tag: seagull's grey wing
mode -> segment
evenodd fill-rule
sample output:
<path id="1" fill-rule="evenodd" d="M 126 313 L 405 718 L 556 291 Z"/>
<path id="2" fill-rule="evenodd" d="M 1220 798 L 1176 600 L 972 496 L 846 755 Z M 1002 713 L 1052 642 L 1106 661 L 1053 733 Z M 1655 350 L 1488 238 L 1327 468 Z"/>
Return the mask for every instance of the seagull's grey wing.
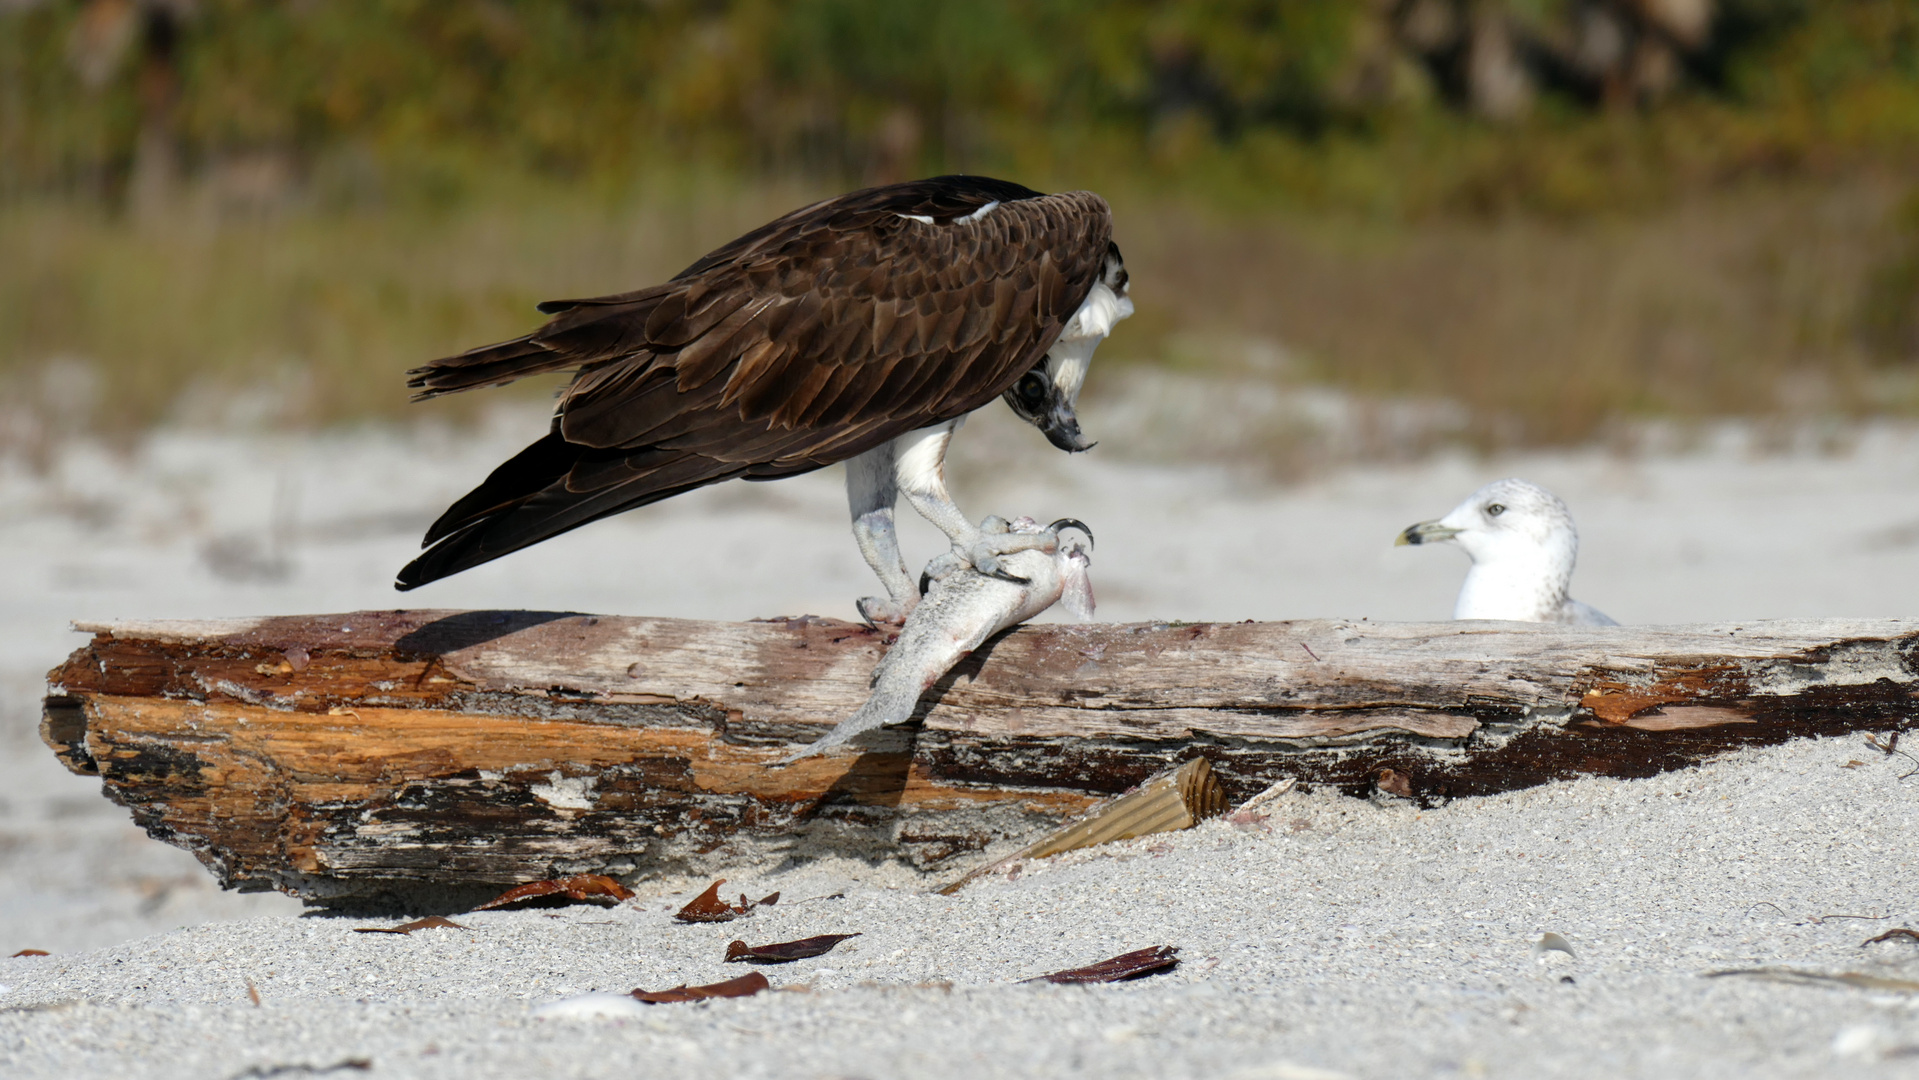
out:
<path id="1" fill-rule="evenodd" d="M 1615 620 L 1589 605 L 1579 601 L 1568 599 L 1565 606 L 1567 617 L 1565 621 L 1573 625 L 1602 626 L 1615 626 L 1619 625 Z"/>
<path id="2" fill-rule="evenodd" d="M 471 567 L 608 515 L 733 477 L 771 479 L 806 472 L 846 459 L 907 432 L 961 416 L 993 400 L 1040 360 L 1098 280 L 1110 241 L 1110 211 L 1098 195 L 1082 192 L 1043 197 L 1004 182 L 941 179 L 858 192 L 797 211 L 712 253 L 663 286 L 604 298 L 541 305 L 556 317 L 534 335 L 416 368 L 410 382 L 424 398 L 544 371 L 578 368 L 547 437 L 525 449 L 442 515 L 424 537 L 430 549 L 401 571 L 404 589 Z"/>

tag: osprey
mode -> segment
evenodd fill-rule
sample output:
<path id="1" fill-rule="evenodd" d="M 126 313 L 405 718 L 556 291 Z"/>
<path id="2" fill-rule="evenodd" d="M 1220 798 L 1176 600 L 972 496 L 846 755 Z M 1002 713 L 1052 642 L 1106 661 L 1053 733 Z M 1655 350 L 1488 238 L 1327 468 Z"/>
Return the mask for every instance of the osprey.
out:
<path id="1" fill-rule="evenodd" d="M 945 449 L 969 413 L 1000 397 L 1063 451 L 1087 450 L 1074 410 L 1094 348 L 1133 308 L 1106 201 L 1089 191 L 1046 195 L 1006 181 L 970 176 L 948 176 L 857 191 L 797 210 L 718 248 L 664 284 L 615 296 L 541 303 L 551 322 L 523 337 L 433 362 L 408 372 L 416 400 L 573 368 L 546 436 L 520 452 L 447 510 L 426 532 L 423 554 L 399 571 L 396 587 L 406 591 L 605 517 L 724 480 L 777 480 L 845 461 L 854 536 L 888 595 L 858 601 L 869 622 L 901 622 L 920 597 L 897 546 L 893 514 L 899 493 L 951 540 L 953 558 L 986 574 L 1024 583 L 999 567 L 999 557 L 1047 543 L 992 516 L 976 526 L 955 506 L 942 477 Z"/>

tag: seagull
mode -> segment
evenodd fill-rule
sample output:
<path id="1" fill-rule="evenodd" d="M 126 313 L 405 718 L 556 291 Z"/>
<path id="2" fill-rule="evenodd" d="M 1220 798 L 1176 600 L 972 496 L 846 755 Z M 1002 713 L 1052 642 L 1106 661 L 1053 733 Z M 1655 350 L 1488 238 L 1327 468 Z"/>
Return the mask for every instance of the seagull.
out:
<path id="1" fill-rule="evenodd" d="M 1457 542 L 1473 561 L 1455 605 L 1454 619 L 1485 619 L 1601 626 L 1617 625 L 1614 619 L 1567 595 L 1578 547 L 1576 528 L 1564 503 L 1548 490 L 1517 478 L 1497 481 L 1482 487 L 1442 518 L 1409 526 L 1397 537 L 1396 545 L 1412 545 L 1449 540 Z"/>
<path id="2" fill-rule="evenodd" d="M 888 594 L 856 602 L 868 623 L 901 625 L 920 595 L 898 549 L 893 513 L 900 494 L 948 537 L 956 563 L 1020 584 L 1000 557 L 1052 542 L 991 517 L 976 525 L 959 510 L 947 489 L 942 466 L 950 440 L 969 414 L 999 397 L 1062 451 L 1085 451 L 1075 406 L 1095 347 L 1134 309 L 1107 202 L 1089 191 L 1047 195 L 1007 181 L 959 174 L 866 189 L 803 207 L 716 249 L 664 284 L 618 295 L 541 303 L 551 321 L 529 335 L 429 363 L 407 373 L 417 401 L 546 372 L 572 370 L 546 436 L 521 451 L 448 509 L 425 533 L 422 553 L 396 575 L 404 592 L 603 518 L 723 480 L 778 480 L 844 461 L 855 541 Z"/>

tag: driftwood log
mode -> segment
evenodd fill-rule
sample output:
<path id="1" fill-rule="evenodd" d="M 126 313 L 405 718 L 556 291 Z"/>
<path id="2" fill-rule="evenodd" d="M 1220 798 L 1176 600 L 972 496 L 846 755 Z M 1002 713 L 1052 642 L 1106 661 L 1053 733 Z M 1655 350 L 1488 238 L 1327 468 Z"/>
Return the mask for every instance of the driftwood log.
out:
<path id="1" fill-rule="evenodd" d="M 1388 624 L 1333 622 L 1025 626 L 988 643 L 925 696 L 919 724 L 886 731 L 877 742 L 778 770 L 767 767 L 859 706 L 885 639 L 862 626 L 813 618 L 727 623 L 531 612 L 385 611 L 221 622 L 133 622 L 81 626 L 95 637 L 50 674 L 42 735 L 72 771 L 95 775 L 153 836 L 192 850 L 231 888 L 282 890 L 321 902 L 470 897 L 523 881 L 580 871 L 632 876 L 752 856 L 833 852 L 963 867 L 991 845 L 999 852 L 1166 767 L 1203 755 L 1233 803 L 1286 776 L 1360 796 L 1382 793 L 1428 801 L 1492 793 L 1583 774 L 1643 777 L 1734 748 L 1814 735 L 1903 729 L 1919 686 L 1919 621 L 1791 622 L 1652 628 L 1569 628 L 1490 623 Z"/>

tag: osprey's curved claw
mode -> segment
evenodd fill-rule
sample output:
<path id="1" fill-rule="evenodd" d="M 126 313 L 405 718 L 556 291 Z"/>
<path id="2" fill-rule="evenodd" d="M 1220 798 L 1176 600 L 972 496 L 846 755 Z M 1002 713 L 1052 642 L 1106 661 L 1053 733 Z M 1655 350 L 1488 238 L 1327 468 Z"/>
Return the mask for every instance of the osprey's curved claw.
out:
<path id="1" fill-rule="evenodd" d="M 1057 534 L 1063 528 L 1075 528 L 1085 533 L 1088 539 L 1089 547 L 1096 547 L 1096 541 L 1092 530 L 1083 522 L 1073 518 L 1061 518 L 1051 523 L 1045 530 L 1049 533 Z"/>
<path id="2" fill-rule="evenodd" d="M 1002 567 L 999 557 L 1021 551 L 1038 549 L 1040 545 L 1028 543 L 1008 544 L 1005 551 L 994 551 L 983 542 L 975 546 L 968 560 L 974 570 L 986 576 L 1020 586 L 1030 585 L 1032 579 L 1013 574 Z M 1015 538 L 1022 534 L 1007 534 Z"/>

